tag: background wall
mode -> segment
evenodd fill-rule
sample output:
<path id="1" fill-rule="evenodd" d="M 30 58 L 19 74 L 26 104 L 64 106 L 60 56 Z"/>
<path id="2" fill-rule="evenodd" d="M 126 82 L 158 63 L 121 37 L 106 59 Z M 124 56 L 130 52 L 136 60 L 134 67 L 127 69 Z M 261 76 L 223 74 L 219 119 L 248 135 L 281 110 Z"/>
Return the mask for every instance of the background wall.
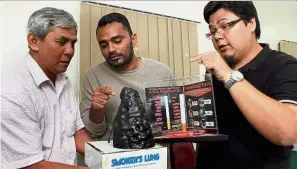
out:
<path id="1" fill-rule="evenodd" d="M 34 11 L 47 6 L 60 8 L 65 10 L 71 13 L 76 21 L 79 22 L 80 10 L 80 2 L 76 1 L 20 1 L 2 1 L 1 4 L 1 10 L 0 8 L 1 16 L 1 49 L 1 73 L 4 71 L 9 71 L 9 69 L 23 58 L 28 52 L 27 42 L 26 37 L 26 30 L 27 22 L 29 17 Z M 79 81 L 79 77 L 76 75 L 79 75 L 78 63 L 79 59 L 79 49 L 77 44 L 75 54 L 67 71 L 69 77 L 73 85 L 76 86 L 76 81 Z"/>
<path id="2" fill-rule="evenodd" d="M 26 43 L 26 25 L 28 18 L 32 12 L 42 7 L 49 6 L 61 8 L 69 12 L 74 16 L 75 20 L 79 23 L 80 7 L 80 1 L 3 1 L 1 4 L 1 33 L 1 72 L 4 71 L 9 70 L 13 65 L 27 54 L 28 50 Z M 261 23 L 262 33 L 260 42 L 265 42 L 270 44 L 273 49 L 277 49 L 278 41 L 283 39 L 297 42 L 297 34 L 296 36 L 297 24 L 295 21 L 297 14 L 297 2 L 291 1 L 282 2 L 280 1 L 258 1 L 253 3 L 255 3 Z M 136 1 L 97 1 L 97 2 L 141 10 L 193 20 L 202 22 L 201 23 L 198 28 L 198 37 L 199 53 L 207 52 L 214 49 L 210 41 L 205 38 L 205 34 L 208 30 L 208 27 L 203 18 L 203 9 L 208 1 Z M 76 50 L 75 55 L 67 71 L 73 84 L 78 91 L 79 74 L 78 70 L 79 60 L 79 45 L 76 45 Z"/>
<path id="3" fill-rule="evenodd" d="M 260 41 L 270 44 L 270 47 L 274 49 L 278 49 L 278 44 L 279 40 L 285 40 L 297 42 L 297 24 L 296 20 L 297 14 L 297 2 L 291 1 L 255 1 L 254 3 L 257 9 L 258 15 L 260 20 L 261 28 L 262 34 L 261 32 L 261 37 Z"/>
<path id="4" fill-rule="evenodd" d="M 7 71 L 27 54 L 28 50 L 26 39 L 26 24 L 28 19 L 32 12 L 43 7 L 48 6 L 60 8 L 69 12 L 73 15 L 75 20 L 79 23 L 80 9 L 80 1 L 2 1 L 0 5 L 0 10 L 1 14 L 0 21 L 1 29 L 0 27 L 1 47 L 0 45 L 1 73 Z M 297 42 L 297 24 L 296 20 L 297 12 L 297 1 L 260 1 L 254 2 L 257 9 L 260 21 L 261 22 L 262 34 L 260 41 L 261 42 L 269 43 L 272 49 L 277 49 L 278 40 L 287 40 Z M 198 37 L 199 53 L 206 52 L 214 49 L 210 41 L 205 38 L 205 34 L 208 30 L 208 27 L 203 18 L 203 8 L 208 1 L 124 1 L 99 1 L 97 2 L 108 4 L 152 12 L 167 15 L 193 20 L 202 22 L 201 23 L 198 28 Z M 79 80 L 79 40 L 76 49 L 75 55 L 67 71 L 68 74 L 72 83 L 78 92 Z"/>

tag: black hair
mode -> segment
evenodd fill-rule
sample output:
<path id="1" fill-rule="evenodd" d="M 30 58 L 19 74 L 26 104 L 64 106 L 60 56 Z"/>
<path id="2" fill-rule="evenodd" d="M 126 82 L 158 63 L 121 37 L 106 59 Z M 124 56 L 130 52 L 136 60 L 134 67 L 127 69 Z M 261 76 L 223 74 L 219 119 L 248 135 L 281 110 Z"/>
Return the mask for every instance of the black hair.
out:
<path id="1" fill-rule="evenodd" d="M 127 18 L 123 15 L 119 13 L 117 13 L 113 12 L 115 13 L 110 13 L 104 16 L 99 20 L 96 31 L 96 36 L 97 34 L 97 32 L 99 28 L 105 26 L 110 23 L 117 22 L 122 24 L 123 26 L 128 32 L 130 36 L 133 34 L 131 27 Z"/>
<path id="2" fill-rule="evenodd" d="M 252 1 L 211 1 L 205 6 L 204 11 L 204 18 L 207 23 L 209 23 L 209 17 L 218 10 L 220 9 L 224 9 L 234 13 L 236 15 L 242 19 L 245 23 L 246 24 L 253 18 L 255 18 L 256 23 L 256 27 L 255 31 L 256 37 L 258 40 L 260 38 L 261 32 L 260 23 L 258 18 L 257 11 Z"/>

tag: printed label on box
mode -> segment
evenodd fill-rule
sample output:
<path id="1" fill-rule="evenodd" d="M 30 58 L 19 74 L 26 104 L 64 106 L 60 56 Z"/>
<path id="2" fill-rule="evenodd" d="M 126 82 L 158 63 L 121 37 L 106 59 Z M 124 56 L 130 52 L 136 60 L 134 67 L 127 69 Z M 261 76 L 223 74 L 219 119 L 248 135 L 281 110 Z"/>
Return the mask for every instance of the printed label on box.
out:
<path id="1" fill-rule="evenodd" d="M 95 141 L 86 143 L 85 162 L 89 168 L 94 169 L 158 169 L 167 169 L 167 147 L 162 146 L 157 144 L 152 148 L 146 149 L 118 149 L 113 147 L 112 143 L 108 143 L 107 141 Z"/>

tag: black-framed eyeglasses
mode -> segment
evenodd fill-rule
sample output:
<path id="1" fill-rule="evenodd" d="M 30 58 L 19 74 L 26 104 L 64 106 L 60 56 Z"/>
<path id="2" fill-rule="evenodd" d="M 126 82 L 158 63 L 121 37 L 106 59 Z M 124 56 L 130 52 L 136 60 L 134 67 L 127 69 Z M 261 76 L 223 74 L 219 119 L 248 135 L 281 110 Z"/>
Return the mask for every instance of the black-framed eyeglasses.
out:
<path id="1" fill-rule="evenodd" d="M 219 27 L 219 28 L 213 30 L 215 31 L 212 31 L 206 34 L 206 38 L 209 39 L 210 39 L 215 36 L 216 32 L 217 33 L 220 35 L 224 33 L 226 31 L 227 31 L 240 21 L 242 20 L 240 17 L 239 19 L 229 22 L 220 26 Z M 220 28 L 221 30 L 218 32 L 218 31 Z"/>

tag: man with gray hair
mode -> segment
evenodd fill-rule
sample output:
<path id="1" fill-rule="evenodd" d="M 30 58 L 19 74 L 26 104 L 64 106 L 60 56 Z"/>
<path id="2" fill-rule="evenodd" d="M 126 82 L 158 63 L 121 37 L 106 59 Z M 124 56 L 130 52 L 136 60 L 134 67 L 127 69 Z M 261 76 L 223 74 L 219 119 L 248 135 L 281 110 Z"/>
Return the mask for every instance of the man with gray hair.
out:
<path id="1" fill-rule="evenodd" d="M 2 87 L 1 100 L 2 105 L 1 110 L 1 125 L 2 129 L 1 134 L 1 167 L 7 169 L 16 168 L 37 169 L 87 169 L 87 167 L 74 166 L 76 156 L 76 152 L 84 153 L 84 142 L 92 140 L 84 129 L 74 92 L 69 80 L 65 72 L 74 54 L 74 47 L 77 40 L 77 25 L 73 18 L 68 12 L 54 8 L 47 7 L 36 11 L 29 17 L 27 39 L 29 50 L 29 54 L 24 59 L 21 64 L 3 77 L 1 83 Z"/>

